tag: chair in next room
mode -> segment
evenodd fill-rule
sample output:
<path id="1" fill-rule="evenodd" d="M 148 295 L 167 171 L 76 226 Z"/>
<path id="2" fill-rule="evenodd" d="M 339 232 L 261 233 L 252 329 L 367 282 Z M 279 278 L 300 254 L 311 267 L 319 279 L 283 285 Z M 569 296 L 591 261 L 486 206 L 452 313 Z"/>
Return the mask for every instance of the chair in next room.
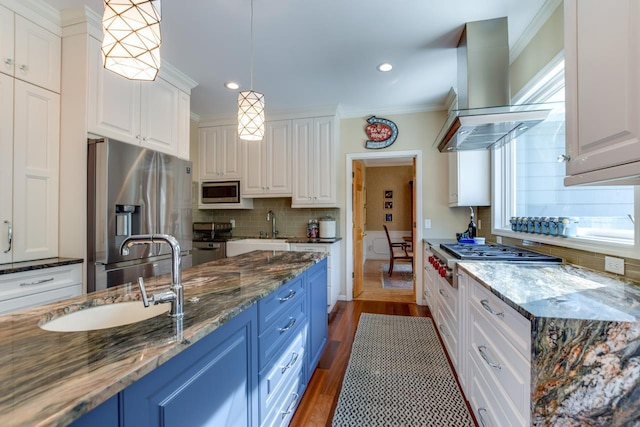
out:
<path id="1" fill-rule="evenodd" d="M 413 262 L 413 252 L 409 250 L 410 243 L 404 242 L 400 242 L 394 243 L 392 242 L 386 225 L 383 225 L 384 230 L 386 235 L 389 246 L 390 255 L 389 268 L 388 274 L 391 278 L 393 271 L 394 265 L 394 261 L 397 260 L 409 261 Z"/>

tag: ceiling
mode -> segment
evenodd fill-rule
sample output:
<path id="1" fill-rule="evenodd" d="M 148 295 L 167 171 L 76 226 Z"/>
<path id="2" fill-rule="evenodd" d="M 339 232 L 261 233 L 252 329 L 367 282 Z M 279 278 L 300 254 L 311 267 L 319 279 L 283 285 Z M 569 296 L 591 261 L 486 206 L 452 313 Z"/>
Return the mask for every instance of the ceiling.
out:
<path id="1" fill-rule="evenodd" d="M 350 117 L 442 109 L 450 87 L 456 86 L 456 45 L 465 22 L 509 16 L 509 42 L 513 53 L 518 41 L 548 0 L 273 0 L 254 0 L 254 56 L 253 89 L 265 95 L 267 119 L 270 110 L 275 111 L 340 105 L 343 116 Z M 242 90 L 250 89 L 250 0 L 162 0 L 162 57 L 199 84 L 192 90 L 191 111 L 202 118 L 236 114 L 237 92 L 226 89 L 224 83 L 231 80 L 239 82 Z M 44 0 L 59 10 L 84 4 L 102 15 L 103 0 Z M 385 61 L 391 62 L 395 67 L 388 73 L 378 72 L 376 66 Z"/>

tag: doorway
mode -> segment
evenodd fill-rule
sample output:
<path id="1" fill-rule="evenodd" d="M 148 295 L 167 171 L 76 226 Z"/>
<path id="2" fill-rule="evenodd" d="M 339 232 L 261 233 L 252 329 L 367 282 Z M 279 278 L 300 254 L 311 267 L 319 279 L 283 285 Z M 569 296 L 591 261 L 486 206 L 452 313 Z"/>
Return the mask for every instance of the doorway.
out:
<path id="1" fill-rule="evenodd" d="M 420 151 L 398 151 L 390 152 L 355 153 L 347 155 L 347 176 L 351 176 L 352 180 L 346 184 L 347 198 L 346 223 L 353 225 L 353 233 L 346 234 L 346 295 L 347 299 L 372 299 L 382 301 L 404 301 L 421 303 L 422 276 L 415 273 L 421 271 L 422 265 L 419 248 L 422 235 L 421 230 L 416 227 L 415 219 L 422 216 L 422 160 Z M 410 166 L 415 178 L 405 183 L 412 203 L 407 216 L 409 226 L 402 226 L 402 236 L 394 236 L 393 241 L 404 238 L 411 241 L 414 254 L 413 267 L 409 277 L 414 279 L 412 289 L 384 289 L 382 285 L 382 264 L 388 265 L 389 260 L 373 259 L 365 261 L 367 249 L 371 253 L 371 242 L 377 240 L 377 245 L 381 242 L 378 235 L 367 237 L 366 224 L 362 224 L 366 214 L 357 211 L 356 207 L 371 203 L 366 199 L 365 190 L 356 181 L 356 175 L 360 173 L 359 165 L 370 167 L 392 167 L 400 165 Z M 382 211 L 376 214 L 392 222 L 394 212 L 390 207 L 386 214 Z M 394 267 L 395 278 L 403 274 Z M 379 204 L 386 207 L 392 204 L 379 200 Z M 379 234 L 385 232 L 381 231 L 370 231 Z M 391 202 L 396 201 L 390 197 Z M 366 182 L 365 176 L 362 181 Z"/>

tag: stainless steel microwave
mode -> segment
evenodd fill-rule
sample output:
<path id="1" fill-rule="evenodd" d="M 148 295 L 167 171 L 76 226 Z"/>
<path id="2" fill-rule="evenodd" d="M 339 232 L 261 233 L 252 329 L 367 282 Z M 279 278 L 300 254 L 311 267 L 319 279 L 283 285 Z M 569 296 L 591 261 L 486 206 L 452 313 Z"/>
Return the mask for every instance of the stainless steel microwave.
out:
<path id="1" fill-rule="evenodd" d="M 201 203 L 205 204 L 240 203 L 240 181 L 222 181 L 220 182 L 201 182 Z"/>

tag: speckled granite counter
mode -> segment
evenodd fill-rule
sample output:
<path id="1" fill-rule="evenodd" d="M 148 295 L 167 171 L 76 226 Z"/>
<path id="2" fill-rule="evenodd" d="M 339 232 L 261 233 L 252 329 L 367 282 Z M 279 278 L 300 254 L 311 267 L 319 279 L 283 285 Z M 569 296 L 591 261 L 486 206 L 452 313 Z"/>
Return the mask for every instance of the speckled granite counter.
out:
<path id="1" fill-rule="evenodd" d="M 460 262 L 458 266 L 501 299 L 531 321 L 531 374 L 532 426 L 640 426 L 640 286 L 632 282 L 624 281 L 612 276 L 569 265 L 537 266 L 482 262 Z"/>
<path id="2" fill-rule="evenodd" d="M 50 258 L 46 259 L 5 264 L 0 264 L 0 275 L 16 273 L 26 271 L 55 267 L 73 264 L 82 263 L 83 259 L 73 258 Z"/>
<path id="3" fill-rule="evenodd" d="M 185 293 L 185 311 L 183 338 L 178 342 L 175 338 L 174 321 L 166 316 L 160 316 L 138 323 L 121 327 L 87 332 L 62 333 L 48 332 L 39 328 L 38 324 L 62 314 L 96 305 L 141 299 L 137 287 L 121 286 L 45 306 L 0 316 L 0 426 L 64 426 L 97 406 L 214 330 L 282 285 L 325 257 L 325 253 L 257 251 L 245 255 L 204 264 L 184 270 L 182 276 Z M 148 292 L 168 289 L 170 277 L 166 275 L 146 280 Z"/>

